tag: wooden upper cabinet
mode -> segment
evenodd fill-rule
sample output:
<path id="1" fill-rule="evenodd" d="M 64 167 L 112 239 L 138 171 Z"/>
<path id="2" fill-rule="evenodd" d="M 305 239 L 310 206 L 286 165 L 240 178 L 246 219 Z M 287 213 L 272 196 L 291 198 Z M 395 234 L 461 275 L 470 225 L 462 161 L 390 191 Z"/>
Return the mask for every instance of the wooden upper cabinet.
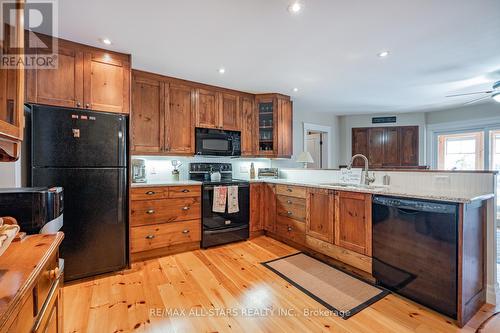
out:
<path id="1" fill-rule="evenodd" d="M 173 154 L 193 155 L 195 148 L 194 134 L 195 114 L 195 101 L 196 93 L 195 88 L 185 85 L 174 83 L 168 83 L 165 88 L 166 92 L 165 131 L 165 149 L 168 153 Z"/>
<path id="2" fill-rule="evenodd" d="M 61 41 L 58 46 L 57 54 L 58 56 L 58 66 L 54 69 L 31 69 L 26 71 L 27 95 L 27 102 L 32 103 L 74 108 L 79 107 L 83 107 L 84 102 L 83 81 L 84 70 L 83 66 L 84 52 L 69 43 Z"/>
<path id="3" fill-rule="evenodd" d="M 413 166 L 418 165 L 419 157 L 419 130 L 418 126 L 406 126 L 400 128 L 400 157 L 402 166 Z"/>
<path id="4" fill-rule="evenodd" d="M 56 69 L 29 69 L 26 74 L 26 94 L 28 103 L 41 104 L 64 107 L 89 109 L 99 111 L 122 113 L 129 113 L 130 105 L 130 56 L 95 48 L 65 40 L 57 39 L 57 50 L 58 61 Z M 39 40 L 49 42 L 53 37 L 37 34 Z"/>
<path id="5" fill-rule="evenodd" d="M 369 149 L 367 158 L 368 157 L 370 164 L 370 166 L 375 167 L 381 167 L 383 164 L 384 140 L 384 136 L 385 132 L 383 128 L 370 128 L 368 131 L 368 145 Z"/>
<path id="6" fill-rule="evenodd" d="M 224 129 L 229 130 L 240 131 L 240 116 L 239 99 L 238 95 L 231 94 L 227 93 L 221 93 L 220 111 L 219 126 Z"/>
<path id="7" fill-rule="evenodd" d="M 93 51 L 85 53 L 84 66 L 84 98 L 85 108 L 100 111 L 123 113 L 129 113 L 130 83 L 130 63 L 128 57 L 121 55 L 112 54 L 104 51 L 93 50 Z"/>
<path id="8" fill-rule="evenodd" d="M 254 111 L 254 99 L 249 97 L 241 97 L 240 101 L 241 115 L 241 154 L 244 156 L 251 156 L 256 154 L 257 149 L 256 145 L 257 141 L 256 134 L 258 136 L 255 122 L 256 120 L 256 114 Z"/>
<path id="9" fill-rule="evenodd" d="M 131 115 L 131 151 L 141 153 L 158 153 L 164 150 L 164 118 L 165 114 L 164 99 L 165 94 L 164 83 L 160 80 L 155 79 L 142 76 L 134 72 L 132 86 L 132 107 L 133 111 Z"/>
<path id="10" fill-rule="evenodd" d="M 20 145 L 23 138 L 24 124 L 24 103 L 25 99 L 24 86 L 24 66 L 20 61 L 15 68 L 0 68 L 0 161 L 16 161 L 19 157 L 20 149 Z M 10 22 L 2 22 L 4 35 L 0 37 L 0 54 L 11 54 L 13 46 L 18 49 L 16 53 L 22 56 L 23 52 L 24 38 L 24 0 L 18 0 L 17 9 L 14 16 L 10 17 L 14 20 Z M 15 41 L 16 45 L 9 45 L 1 39 Z"/>
<path id="11" fill-rule="evenodd" d="M 306 214 L 306 235 L 334 244 L 334 223 L 335 209 L 334 204 L 335 200 L 334 191 L 325 189 L 313 188 L 308 188 L 307 191 Z"/>
<path id="12" fill-rule="evenodd" d="M 278 157 L 291 157 L 293 153 L 293 129 L 292 106 L 292 102 L 288 99 L 284 99 L 280 98 L 278 101 L 278 129 Z"/>
<path id="13" fill-rule="evenodd" d="M 389 127 L 384 130 L 383 156 L 382 166 L 401 166 L 400 151 L 400 145 L 399 147 L 400 139 L 400 128 L 396 127 Z"/>
<path id="14" fill-rule="evenodd" d="M 372 242 L 371 195 L 369 194 L 340 191 L 335 193 L 336 198 L 335 203 L 335 244 L 342 247 L 368 256 L 372 256 Z"/>
<path id="15" fill-rule="evenodd" d="M 352 128 L 352 154 L 353 156 L 357 154 L 362 154 L 368 157 L 368 128 Z M 353 164 L 354 166 L 359 167 L 364 167 L 364 162 L 360 159 L 356 159 Z"/>
<path id="16" fill-rule="evenodd" d="M 219 119 L 220 115 L 219 106 L 219 95 L 216 91 L 212 90 L 202 89 L 196 89 L 196 127 L 209 128 L 220 128 Z"/>

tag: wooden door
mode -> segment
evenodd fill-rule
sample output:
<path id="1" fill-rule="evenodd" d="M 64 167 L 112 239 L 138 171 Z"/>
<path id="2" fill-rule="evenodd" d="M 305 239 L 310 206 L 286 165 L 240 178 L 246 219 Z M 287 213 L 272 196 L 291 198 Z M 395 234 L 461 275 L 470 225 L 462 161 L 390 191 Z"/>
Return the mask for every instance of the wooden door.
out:
<path id="1" fill-rule="evenodd" d="M 165 101 L 166 106 L 165 115 L 165 151 L 171 154 L 193 155 L 195 146 L 194 137 L 195 89 L 189 86 L 171 83 L 164 88 L 166 92 Z"/>
<path id="2" fill-rule="evenodd" d="M 400 140 L 401 162 L 402 166 L 419 166 L 419 130 L 418 126 L 405 126 L 401 128 Z"/>
<path id="3" fill-rule="evenodd" d="M 263 204 L 263 191 L 265 184 L 261 183 L 251 183 L 250 186 L 250 232 L 258 232 L 263 230 L 263 220 L 264 214 L 262 213 L 263 209 L 262 210 Z"/>
<path id="4" fill-rule="evenodd" d="M 401 166 L 400 151 L 399 143 L 400 141 L 400 131 L 399 127 L 386 127 L 385 130 L 383 146 L 383 166 Z"/>
<path id="5" fill-rule="evenodd" d="M 219 128 L 219 99 L 218 94 L 216 91 L 204 89 L 197 89 L 196 94 L 196 127 L 209 128 Z"/>
<path id="6" fill-rule="evenodd" d="M 256 119 L 254 109 L 254 100 L 249 97 L 241 97 L 240 101 L 241 127 L 241 152 L 242 156 L 251 156 L 256 154 L 256 128 L 255 121 Z"/>
<path id="7" fill-rule="evenodd" d="M 164 112 L 165 111 L 164 102 L 165 91 L 164 90 L 164 83 L 159 80 L 145 77 L 134 72 L 132 87 L 132 102 L 131 125 L 131 151 L 136 154 L 141 153 L 158 153 L 164 150 Z"/>
<path id="8" fill-rule="evenodd" d="M 371 194 L 367 194 L 350 192 L 338 191 L 335 195 L 335 244 L 342 247 L 371 257 L 372 251 Z"/>
<path id="9" fill-rule="evenodd" d="M 334 195 L 334 191 L 325 189 L 313 188 L 308 188 L 307 191 L 306 214 L 306 235 L 334 244 L 334 203 L 335 199 Z"/>
<path id="10" fill-rule="evenodd" d="M 352 155 L 358 154 L 362 154 L 368 157 L 368 128 L 352 128 Z M 364 162 L 360 159 L 356 159 L 353 164 L 354 166 L 359 167 L 364 167 Z"/>
<path id="11" fill-rule="evenodd" d="M 263 212 L 264 216 L 263 220 L 263 226 L 266 231 L 275 232 L 276 222 L 276 186 L 273 184 L 269 184 L 265 183 L 267 184 L 263 184 Z"/>
<path id="12" fill-rule="evenodd" d="M 44 104 L 54 106 L 77 108 L 84 107 L 84 52 L 82 48 L 75 44 L 64 41 L 59 41 L 57 50 L 58 62 L 56 69 L 31 69 L 26 71 L 26 81 L 27 85 L 26 94 L 26 99 L 28 103 Z M 49 38 L 45 36 L 42 40 Z"/>
<path id="13" fill-rule="evenodd" d="M 292 105 L 291 101 L 283 99 L 278 99 L 278 127 L 277 125 L 278 132 L 278 157 L 291 157 L 293 153 L 293 128 L 292 109 Z"/>
<path id="14" fill-rule="evenodd" d="M 383 165 L 384 153 L 384 135 L 385 133 L 384 128 L 370 128 L 368 131 L 368 158 L 370 167 L 380 167 Z"/>
<path id="15" fill-rule="evenodd" d="M 240 119 L 239 96 L 227 93 L 221 93 L 221 99 L 220 114 L 219 123 L 220 127 L 226 130 L 240 131 Z"/>
<path id="16" fill-rule="evenodd" d="M 91 110 L 121 113 L 129 113 L 130 95 L 130 62 L 128 56 L 114 54 L 97 50 L 84 53 L 84 107 Z"/>

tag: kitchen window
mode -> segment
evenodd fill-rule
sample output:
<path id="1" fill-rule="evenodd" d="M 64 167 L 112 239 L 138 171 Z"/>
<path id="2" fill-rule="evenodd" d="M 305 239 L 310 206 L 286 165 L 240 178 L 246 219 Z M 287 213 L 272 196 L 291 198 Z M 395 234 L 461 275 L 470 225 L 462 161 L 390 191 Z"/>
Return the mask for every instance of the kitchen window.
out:
<path id="1" fill-rule="evenodd" d="M 484 134 L 482 130 L 481 132 L 474 132 L 455 134 L 446 134 L 438 135 L 438 169 L 443 170 L 480 170 L 484 169 Z M 500 144 L 500 131 L 498 134 Z M 500 152 L 500 146 L 499 147 L 499 154 Z M 500 164 L 500 159 L 498 161 Z"/>

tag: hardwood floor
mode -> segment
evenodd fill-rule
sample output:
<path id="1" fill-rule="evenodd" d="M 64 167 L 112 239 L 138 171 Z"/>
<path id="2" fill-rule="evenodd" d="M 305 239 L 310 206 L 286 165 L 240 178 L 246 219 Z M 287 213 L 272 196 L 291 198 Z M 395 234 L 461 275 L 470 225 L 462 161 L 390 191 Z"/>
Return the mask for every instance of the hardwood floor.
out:
<path id="1" fill-rule="evenodd" d="M 116 274 L 66 286 L 64 290 L 65 322 L 65 332 L 274 332 L 398 332 L 473 332 L 494 310 L 493 306 L 486 306 L 461 331 L 448 319 L 398 296 L 390 295 L 347 320 L 315 313 L 309 316 L 304 316 L 304 310 L 319 311 L 327 309 L 261 265 L 261 262 L 296 252 L 293 248 L 263 235 L 250 241 L 204 250 L 198 250 L 133 264 L 132 269 Z"/>

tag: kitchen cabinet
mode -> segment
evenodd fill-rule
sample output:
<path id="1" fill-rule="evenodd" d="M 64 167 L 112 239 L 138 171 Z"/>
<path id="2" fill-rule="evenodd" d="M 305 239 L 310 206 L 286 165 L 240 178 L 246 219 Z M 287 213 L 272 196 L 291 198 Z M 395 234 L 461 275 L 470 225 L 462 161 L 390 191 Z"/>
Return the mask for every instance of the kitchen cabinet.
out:
<path id="1" fill-rule="evenodd" d="M 289 97 L 277 94 L 264 94 L 260 95 L 256 95 L 257 113 L 258 118 L 256 121 L 259 129 L 258 133 L 259 137 L 258 156 L 277 157 L 290 157 L 293 153 L 293 136 L 292 128 L 293 124 L 292 113 L 292 105 Z"/>
<path id="2" fill-rule="evenodd" d="M 134 126 L 131 126 L 131 152 L 138 152 L 159 153 L 164 150 L 165 130 L 165 115 L 164 110 L 165 84 L 160 80 L 139 75 L 134 72 L 132 83 L 132 105 L 131 122 Z"/>
<path id="3" fill-rule="evenodd" d="M 250 183 L 250 210 L 249 214 L 250 224 L 250 235 L 255 234 L 261 232 L 264 228 L 263 224 L 264 216 L 264 196 L 265 184 L 261 183 Z"/>
<path id="4" fill-rule="evenodd" d="M 240 131 L 240 115 L 239 98 L 237 95 L 228 93 L 221 93 L 220 113 L 220 117 L 219 121 L 220 125 L 220 128 L 227 130 Z"/>
<path id="5" fill-rule="evenodd" d="M 201 237 L 201 186 L 143 187 L 131 188 L 130 193 L 131 202 L 130 221 L 130 249 L 132 261 L 136 261 L 199 248 Z"/>
<path id="6" fill-rule="evenodd" d="M 263 187 L 263 215 L 264 213 L 263 222 L 264 231 L 275 232 L 276 222 L 276 185 L 272 184 L 265 183 Z"/>
<path id="7" fill-rule="evenodd" d="M 419 131 L 418 126 L 394 126 L 390 127 L 352 128 L 352 155 L 359 154 L 365 155 L 369 160 L 370 167 L 377 168 L 418 167 L 419 145 Z M 363 167 L 365 163 L 361 160 L 355 160 L 354 166 L 359 167 Z"/>
<path id="8" fill-rule="evenodd" d="M 372 252 L 372 242 L 371 235 L 372 231 L 371 214 L 371 194 L 341 191 L 336 191 L 335 196 L 335 245 L 348 249 L 367 256 L 371 256 Z"/>
<path id="9" fill-rule="evenodd" d="M 304 245 L 306 238 L 306 188 L 297 186 L 276 185 L 276 220 L 275 233 L 280 237 L 300 245 Z"/>
<path id="10" fill-rule="evenodd" d="M 220 128 L 219 117 L 219 95 L 216 91 L 212 90 L 204 89 L 197 89 L 196 94 L 196 127 L 209 128 Z"/>
<path id="11" fill-rule="evenodd" d="M 130 56 L 84 45 L 61 39 L 58 39 L 57 55 L 58 59 L 57 67 L 53 69 L 30 69 L 26 71 L 26 98 L 28 103 L 43 104 L 64 107 L 89 109 L 97 111 L 120 113 L 129 113 L 130 105 Z M 53 37 L 37 34 L 41 41 L 49 42 Z"/>
<path id="12" fill-rule="evenodd" d="M 166 93 L 165 128 L 165 151 L 170 154 L 185 155 L 193 155 L 195 148 L 194 120 L 195 114 L 195 89 L 191 86 L 174 83 L 167 83 Z"/>
<path id="13" fill-rule="evenodd" d="M 307 188 L 306 218 L 306 233 L 307 235 L 324 241 L 330 243 L 334 244 L 334 228 L 335 206 L 335 198 L 334 191 L 325 189 L 315 188 Z"/>
<path id="14" fill-rule="evenodd" d="M 242 156 L 251 156 L 255 155 L 258 149 L 256 146 L 258 140 L 257 140 L 256 136 L 258 132 L 255 125 L 256 121 L 256 115 L 254 107 L 254 99 L 250 97 L 240 97 L 240 104 L 241 112 L 240 110 L 241 120 L 241 152 Z"/>
<path id="15" fill-rule="evenodd" d="M 23 140 L 24 122 L 24 68 L 23 64 L 19 62 L 14 68 L 0 68 L 0 161 L 16 161 L 19 157 L 21 140 Z M 6 40 L 15 40 L 17 46 L 21 47 L 15 52 L 22 55 L 24 42 L 24 0 L 17 0 L 18 10 L 15 11 L 12 22 L 3 22 L 4 35 Z M 11 47 L 2 41 L 0 41 L 0 53 L 7 55 L 13 53 Z"/>

